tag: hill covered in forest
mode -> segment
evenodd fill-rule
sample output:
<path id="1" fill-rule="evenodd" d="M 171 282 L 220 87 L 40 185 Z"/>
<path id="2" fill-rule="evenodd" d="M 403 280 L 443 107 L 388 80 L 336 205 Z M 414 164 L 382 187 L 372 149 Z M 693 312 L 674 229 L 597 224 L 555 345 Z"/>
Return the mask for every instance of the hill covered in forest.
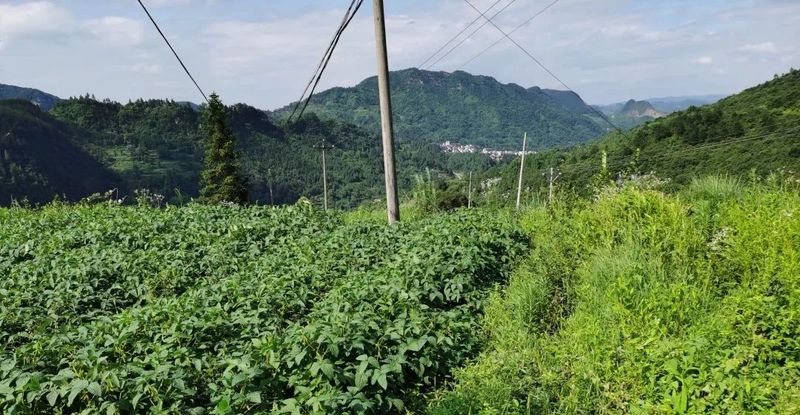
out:
<path id="1" fill-rule="evenodd" d="M 516 149 L 520 147 L 522 134 L 527 131 L 531 148 L 537 150 L 574 145 L 599 137 L 605 129 L 591 114 L 592 110 L 574 93 L 533 88 L 527 89 L 515 84 L 503 84 L 491 77 L 474 75 L 461 71 L 451 73 L 426 71 L 413 68 L 390 73 L 395 129 L 398 139 L 409 141 L 440 142 L 448 141 L 501 149 Z M 380 125 L 376 77 L 370 77 L 351 88 L 333 88 L 314 95 L 307 111 L 316 113 L 322 118 L 329 118 L 350 122 L 376 132 Z M 294 106 L 290 105 L 275 111 L 278 117 L 288 117 Z"/>
<path id="2" fill-rule="evenodd" d="M 574 188 L 579 194 L 589 192 L 591 182 L 601 169 L 601 154 L 607 153 L 609 175 L 644 173 L 654 172 L 658 177 L 671 180 L 670 187 L 680 187 L 690 182 L 692 178 L 713 174 L 746 175 L 753 171 L 760 176 L 782 169 L 800 171 L 800 71 L 793 69 L 788 73 L 707 106 L 690 108 L 646 123 L 628 132 L 610 134 L 599 140 L 569 149 L 543 152 L 527 158 L 525 182 L 532 194 L 539 192 L 546 187 L 546 178 L 542 175 L 552 167 L 562 173 L 559 185 Z M 511 163 L 489 174 L 503 176 L 500 186 L 501 191 L 509 192 L 515 188 L 518 166 Z"/>
<path id="3" fill-rule="evenodd" d="M 3 145 L 9 155 L 2 163 L 5 183 L 13 183 L 13 188 L 3 189 L 3 204 L 26 197 L 35 202 L 47 202 L 58 194 L 72 200 L 114 188 L 129 190 L 148 189 L 176 202 L 198 196 L 204 149 L 200 112 L 191 106 L 168 100 L 139 100 L 125 104 L 83 96 L 59 101 L 49 113 L 44 113 L 31 104 L 21 101 L 5 101 L 1 126 L 15 126 L 13 142 L 6 140 Z M 321 120 L 311 113 L 291 124 L 273 122 L 267 113 L 244 104 L 229 106 L 229 122 L 238 140 L 242 169 L 249 182 L 250 200 L 262 203 L 292 203 L 302 196 L 320 199 L 322 192 L 320 155 L 313 147 L 324 139 L 336 148 L 328 153 L 328 175 L 332 207 L 347 208 L 379 198 L 384 188 L 380 142 L 374 134 L 353 125 L 331 120 Z M 434 144 L 409 142 L 400 144 L 397 150 L 398 168 L 401 189 L 410 189 L 416 176 L 428 168 L 447 174 L 454 171 L 488 168 L 491 162 L 487 157 L 476 154 L 445 155 Z M 37 128 L 21 128 L 29 123 Z M 30 159 L 48 161 L 33 163 Z M 51 169 L 60 173 L 51 176 Z"/>
<path id="4" fill-rule="evenodd" d="M 118 177 L 76 144 L 74 138 L 89 134 L 81 129 L 66 124 L 43 112 L 36 105 L 24 100 L 0 100 L 0 205 L 7 205 L 14 199 L 19 201 L 26 200 L 33 203 L 47 202 L 58 196 L 69 200 L 79 198 L 95 192 L 100 192 L 123 186 Z"/>

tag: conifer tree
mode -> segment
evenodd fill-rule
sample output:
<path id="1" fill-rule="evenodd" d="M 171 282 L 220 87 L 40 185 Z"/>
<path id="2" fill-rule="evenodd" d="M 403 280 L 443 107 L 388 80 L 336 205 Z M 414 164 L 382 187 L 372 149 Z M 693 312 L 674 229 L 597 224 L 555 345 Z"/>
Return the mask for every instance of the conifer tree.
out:
<path id="1" fill-rule="evenodd" d="M 216 93 L 211 93 L 208 105 L 203 114 L 203 126 L 206 137 L 205 162 L 201 180 L 201 198 L 207 202 L 217 203 L 222 202 L 245 203 L 247 199 L 247 189 L 246 182 L 239 170 L 238 154 L 236 148 L 234 135 L 227 123 L 226 109 Z"/>

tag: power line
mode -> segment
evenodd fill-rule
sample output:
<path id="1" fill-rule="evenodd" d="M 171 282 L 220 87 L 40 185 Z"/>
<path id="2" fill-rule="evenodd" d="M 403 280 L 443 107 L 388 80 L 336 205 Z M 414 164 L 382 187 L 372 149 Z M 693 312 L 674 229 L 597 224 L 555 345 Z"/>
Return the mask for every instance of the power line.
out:
<path id="1" fill-rule="evenodd" d="M 737 139 L 727 140 L 732 137 L 714 138 L 721 141 L 696 145 L 691 147 L 651 157 L 647 157 L 648 161 L 656 161 L 669 159 L 686 154 L 690 154 L 696 152 L 748 142 L 779 138 L 781 137 L 777 134 L 788 134 L 800 132 L 800 127 L 791 128 L 769 132 L 764 132 L 756 135 L 743 137 Z"/>
<path id="2" fill-rule="evenodd" d="M 203 97 L 207 104 L 209 101 L 206 95 L 194 78 L 175 50 L 158 25 L 146 7 L 143 3 L 142 0 L 138 0 L 138 2 L 167 45 L 170 49 L 182 67 L 185 72 L 194 84 Z"/>
<path id="3" fill-rule="evenodd" d="M 506 32 L 502 29 L 489 18 L 487 17 L 468 0 L 464 0 L 467 4 L 482 16 L 487 22 L 493 26 L 518 48 L 553 78 L 569 91 L 577 95 L 579 95 L 540 61 L 526 49 L 517 42 Z M 624 132 L 607 118 L 604 114 L 592 106 L 588 105 L 586 106 L 598 115 L 607 123 L 618 132 L 625 134 Z"/>
<path id="4" fill-rule="evenodd" d="M 290 121 L 302 104 L 302 108 L 299 113 L 298 118 L 301 117 L 308 105 L 320 81 L 323 74 L 326 69 L 336 47 L 344 31 L 349 25 L 362 5 L 364 0 L 352 0 L 337 30 L 311 79 L 304 90 L 303 93 L 295 106 L 289 118 Z M 308 91 L 308 98 L 304 99 Z"/>
<path id="5" fill-rule="evenodd" d="M 528 19 L 507 33 L 510 35 L 532 22 L 536 18 L 548 10 L 561 0 L 555 0 Z M 496 41 L 464 63 L 458 67 L 458 69 L 462 68 L 470 63 L 504 40 L 506 37 L 502 37 Z"/>
<path id="6" fill-rule="evenodd" d="M 713 138 L 720 141 L 695 145 L 690 145 L 689 147 L 676 150 L 662 149 L 668 151 L 663 153 L 650 156 L 641 154 L 642 162 L 658 162 L 702 151 L 749 142 L 782 138 L 781 134 L 785 135 L 795 133 L 800 133 L 800 126 L 785 128 L 770 132 L 760 132 L 754 135 L 740 137 L 736 136 L 718 137 Z M 561 164 L 560 167 L 571 167 L 567 164 Z M 560 152 L 568 149 L 554 150 Z M 586 143 L 587 145 L 593 143 Z M 545 169 L 538 169 L 543 171 Z"/>
<path id="7" fill-rule="evenodd" d="M 696 145 L 691 147 L 671 152 L 650 157 L 642 155 L 641 164 L 652 164 L 674 159 L 683 155 L 737 144 L 754 141 L 771 140 L 783 137 L 778 134 L 783 134 L 800 133 L 800 126 L 771 132 L 762 132 L 757 135 L 731 140 Z M 574 164 L 559 164 L 559 168 L 566 168 L 574 173 L 577 171 Z M 547 168 L 536 169 L 537 173 L 541 172 L 545 176 L 547 172 Z M 721 140 L 725 140 L 733 136 L 722 138 L 715 138 Z M 528 177 L 531 177 L 529 172 Z"/>
<path id="8" fill-rule="evenodd" d="M 302 93 L 300 98 L 293 112 L 290 116 L 290 120 L 293 115 L 295 110 L 296 111 L 299 104 L 303 99 L 313 83 L 317 75 L 322 68 L 326 60 L 326 58 L 332 51 L 336 42 L 336 40 L 342 31 L 350 15 L 355 4 L 355 0 L 353 0 L 347 10 L 335 33 L 328 46 L 312 76 Z"/>
<path id="9" fill-rule="evenodd" d="M 486 17 L 485 14 L 476 9 L 481 17 L 488 20 L 471 32 L 468 36 L 464 38 L 458 43 L 450 49 L 443 55 L 431 64 L 430 63 L 429 68 L 433 67 L 441 61 L 448 56 L 455 50 L 463 44 L 484 27 L 489 23 L 493 24 L 492 19 L 496 18 L 500 14 L 513 4 L 517 0 L 513 0 L 507 4 L 489 18 Z"/>
<path id="10" fill-rule="evenodd" d="M 427 63 L 459 37 L 476 22 L 482 18 L 478 16 L 462 29 L 461 31 L 451 38 L 417 67 L 423 68 Z M 491 6 L 484 11 L 484 13 L 488 12 L 492 9 L 503 0 L 496 0 Z"/>

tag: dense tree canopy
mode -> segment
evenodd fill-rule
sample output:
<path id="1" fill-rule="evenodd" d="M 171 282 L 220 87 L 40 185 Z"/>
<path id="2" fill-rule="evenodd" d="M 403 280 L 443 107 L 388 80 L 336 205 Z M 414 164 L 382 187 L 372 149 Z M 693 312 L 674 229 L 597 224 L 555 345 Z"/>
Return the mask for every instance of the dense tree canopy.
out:
<path id="1" fill-rule="evenodd" d="M 246 182 L 240 172 L 239 157 L 236 148 L 236 140 L 229 126 L 225 108 L 217 95 L 212 92 L 208 105 L 204 110 L 203 117 L 203 129 L 206 136 L 205 161 L 202 177 L 201 197 L 207 202 L 225 202 L 244 203 L 248 200 Z"/>

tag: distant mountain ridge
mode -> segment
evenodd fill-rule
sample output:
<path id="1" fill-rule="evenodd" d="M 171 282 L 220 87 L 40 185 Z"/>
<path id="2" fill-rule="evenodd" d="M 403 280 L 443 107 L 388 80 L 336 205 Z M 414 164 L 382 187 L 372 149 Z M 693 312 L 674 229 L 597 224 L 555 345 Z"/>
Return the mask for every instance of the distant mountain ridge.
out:
<path id="1" fill-rule="evenodd" d="M 622 115 L 637 118 L 648 118 L 653 119 L 665 116 L 666 114 L 656 110 L 650 102 L 646 101 L 638 101 L 631 99 L 622 108 L 619 113 Z"/>
<path id="2" fill-rule="evenodd" d="M 675 97 L 669 97 L 649 98 L 645 100 L 650 102 L 654 107 L 658 111 L 669 114 L 673 112 L 680 111 L 688 108 L 691 106 L 701 106 L 715 103 L 727 96 L 728 95 L 713 94 L 708 95 L 689 96 Z"/>
<path id="3" fill-rule="evenodd" d="M 574 145 L 599 137 L 605 129 L 591 114 L 591 109 L 574 93 L 562 91 L 544 90 L 536 87 L 527 89 L 515 84 L 504 84 L 491 77 L 474 75 L 461 71 L 449 73 L 428 71 L 412 68 L 390 73 L 396 136 L 402 140 L 419 140 L 438 143 L 449 141 L 501 149 L 519 149 L 523 133 L 527 132 L 531 148 L 536 150 Z M 341 120 L 355 124 L 374 132 L 378 131 L 380 123 L 378 108 L 377 79 L 371 76 L 352 88 L 339 87 L 320 92 L 313 97 L 307 111 L 315 113 L 321 117 Z M 289 105 L 272 112 L 278 117 L 287 118 L 293 106 Z"/>
<path id="4" fill-rule="evenodd" d="M 37 89 L 4 84 L 0 84 L 0 100 L 18 99 L 28 101 L 36 105 L 44 111 L 48 111 L 54 107 L 56 103 L 61 99 L 56 96 L 46 93 Z"/>
<path id="5" fill-rule="evenodd" d="M 529 88 L 529 91 L 539 90 L 563 106 L 579 114 L 589 114 L 594 115 L 593 111 L 587 103 L 576 93 L 572 91 L 568 91 L 547 89 L 539 89 L 538 87 Z"/>
<path id="6" fill-rule="evenodd" d="M 668 114 L 686 109 L 692 106 L 700 106 L 712 104 L 726 97 L 726 95 L 711 94 L 711 95 L 684 96 L 668 97 L 648 98 L 640 100 L 648 102 L 657 112 Z M 608 115 L 615 115 L 621 111 L 628 101 L 609 104 L 598 105 L 593 106 Z"/>

